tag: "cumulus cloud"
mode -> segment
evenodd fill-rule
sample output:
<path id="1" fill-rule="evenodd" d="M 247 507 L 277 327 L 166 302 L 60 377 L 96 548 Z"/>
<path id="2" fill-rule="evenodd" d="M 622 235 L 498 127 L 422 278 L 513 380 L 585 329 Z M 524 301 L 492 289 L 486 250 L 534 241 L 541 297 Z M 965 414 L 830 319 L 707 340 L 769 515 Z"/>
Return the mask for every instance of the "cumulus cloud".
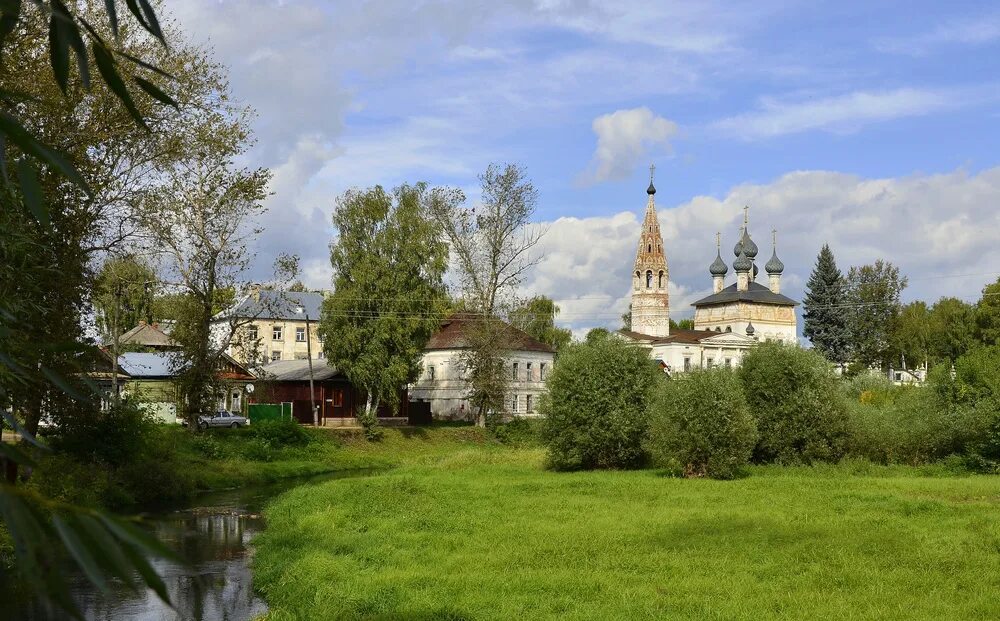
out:
<path id="1" fill-rule="evenodd" d="M 617 180 L 629 177 L 644 157 L 651 151 L 669 149 L 669 140 L 677 133 L 677 124 L 655 114 L 646 106 L 630 109 L 620 110 L 597 117 L 592 124 L 593 131 L 597 136 L 597 146 L 587 170 L 579 178 L 585 185 L 610 180 Z"/>
<path id="2" fill-rule="evenodd" d="M 799 301 L 821 245 L 829 243 L 842 270 L 883 258 L 898 265 L 911 282 L 903 297 L 933 301 L 945 295 L 975 301 L 984 285 L 1000 276 L 1000 247 L 995 242 L 995 231 L 1000 229 L 1000 166 L 974 174 L 961 170 L 945 174 L 869 179 L 837 172 L 809 171 L 791 172 L 767 184 L 745 184 L 733 188 L 722 198 L 700 196 L 678 206 L 659 205 L 659 213 L 670 272 L 671 313 L 675 320 L 694 316 L 690 303 L 712 290 L 708 267 L 715 255 L 715 231 L 723 232 L 723 257 L 730 263 L 744 204 L 750 206 L 750 229 L 764 261 L 771 255 L 771 228 L 777 228 L 778 254 L 787 267 L 783 276 L 783 291 Z M 631 273 L 643 204 L 633 210 L 606 217 L 558 219 L 547 224 L 549 229 L 541 248 L 543 258 L 526 283 L 526 293 L 549 295 L 563 308 L 559 321 L 579 333 L 594 326 L 618 327 L 618 316 L 627 309 Z M 730 270 L 728 285 L 735 277 Z"/>
<path id="3" fill-rule="evenodd" d="M 976 101 L 955 91 L 902 88 L 893 90 L 876 92 L 855 92 L 839 96 L 797 101 L 785 101 L 763 97 L 757 110 L 723 119 L 713 124 L 714 129 L 734 134 L 747 139 L 766 138 L 812 130 L 821 130 L 843 132 L 855 131 L 863 125 L 900 118 L 925 115 L 947 109 L 968 105 Z"/>

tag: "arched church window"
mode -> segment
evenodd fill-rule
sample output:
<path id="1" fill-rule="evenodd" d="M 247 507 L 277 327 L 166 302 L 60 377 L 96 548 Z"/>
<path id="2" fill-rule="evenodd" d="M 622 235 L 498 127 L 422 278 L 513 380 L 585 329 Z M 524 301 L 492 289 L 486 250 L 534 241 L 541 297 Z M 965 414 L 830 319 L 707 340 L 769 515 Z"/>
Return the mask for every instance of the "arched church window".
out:
<path id="1" fill-rule="evenodd" d="M 732 332 L 732 330 L 731 326 L 727 326 L 725 332 L 730 333 Z"/>
<path id="2" fill-rule="evenodd" d="M 660 288 L 664 288 L 665 286 L 665 275 L 663 271 L 661 270 L 658 274 L 658 287 Z"/>
<path id="3" fill-rule="evenodd" d="M 653 278 L 653 274 L 651 270 L 646 271 L 646 287 L 648 288 L 652 288 Z"/>
<path id="4" fill-rule="evenodd" d="M 634 285 L 634 289 L 638 291 L 639 287 L 641 277 L 641 273 L 638 271 L 635 272 Z"/>
<path id="5" fill-rule="evenodd" d="M 647 248 L 647 252 L 650 253 L 652 252 L 652 247 L 650 243 Z"/>

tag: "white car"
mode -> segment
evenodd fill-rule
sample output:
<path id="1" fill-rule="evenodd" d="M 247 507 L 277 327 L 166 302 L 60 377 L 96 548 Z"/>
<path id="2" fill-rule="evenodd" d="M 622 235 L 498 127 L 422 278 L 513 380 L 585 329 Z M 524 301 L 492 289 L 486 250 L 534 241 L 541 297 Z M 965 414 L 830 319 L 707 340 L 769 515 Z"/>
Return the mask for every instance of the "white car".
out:
<path id="1" fill-rule="evenodd" d="M 249 426 L 250 423 L 249 418 L 223 410 L 210 414 L 200 415 L 198 419 L 198 426 L 202 429 L 207 429 L 210 427 L 224 427 L 235 428 Z M 187 426 L 187 421 L 183 420 L 181 424 Z"/>

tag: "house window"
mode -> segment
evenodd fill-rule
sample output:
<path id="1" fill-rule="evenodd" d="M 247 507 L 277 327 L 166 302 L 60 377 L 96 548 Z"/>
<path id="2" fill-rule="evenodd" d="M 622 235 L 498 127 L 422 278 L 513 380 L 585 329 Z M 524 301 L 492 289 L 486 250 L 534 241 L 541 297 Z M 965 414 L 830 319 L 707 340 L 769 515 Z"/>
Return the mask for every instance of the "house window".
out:
<path id="1" fill-rule="evenodd" d="M 517 396 L 516 394 L 512 396 L 511 409 L 512 413 L 517 413 L 518 411 L 518 394 Z"/>
<path id="2" fill-rule="evenodd" d="M 276 350 L 271 352 L 271 361 L 277 361 L 281 359 L 281 352 Z"/>
<path id="3" fill-rule="evenodd" d="M 684 367 L 684 371 L 687 372 L 691 371 L 691 358 L 689 357 L 684 357 L 683 361 Z"/>
<path id="4" fill-rule="evenodd" d="M 533 396 L 529 394 L 530 395 L 526 395 L 526 405 L 525 410 L 528 414 L 529 413 L 533 411 Z"/>
<path id="5" fill-rule="evenodd" d="M 305 331 L 305 327 L 296 327 L 296 336 L 295 340 L 298 342 L 305 342 L 306 338 Z"/>
<path id="6" fill-rule="evenodd" d="M 707 368 L 713 368 L 714 364 L 714 358 L 712 357 L 708 357 L 707 360 L 706 364 Z"/>
<path id="7" fill-rule="evenodd" d="M 732 364 L 732 359 L 727 357 L 724 361 L 727 368 L 731 368 Z"/>
<path id="8" fill-rule="evenodd" d="M 283 340 L 283 326 L 273 326 L 272 331 L 272 340 L 278 341 Z"/>
<path id="9" fill-rule="evenodd" d="M 317 352 L 317 359 L 324 359 L 325 357 L 325 353 L 322 349 Z"/>
<path id="10" fill-rule="evenodd" d="M 516 362 L 512 363 L 512 380 L 517 381 L 518 379 L 518 364 L 519 363 Z"/>
<path id="11" fill-rule="evenodd" d="M 247 329 L 247 335 L 250 340 L 258 340 L 258 329 L 256 325 L 250 325 Z"/>
<path id="12" fill-rule="evenodd" d="M 540 370 L 540 380 L 544 382 L 546 375 L 546 363 L 540 363 L 539 372 Z"/>
<path id="13" fill-rule="evenodd" d="M 435 380 L 435 367 L 432 365 L 428 367 L 428 377 L 431 381 Z"/>
<path id="14" fill-rule="evenodd" d="M 533 379 L 533 373 L 532 375 L 533 370 L 532 366 L 533 366 L 531 362 L 527 362 L 526 365 L 526 380 L 528 381 L 532 381 Z"/>

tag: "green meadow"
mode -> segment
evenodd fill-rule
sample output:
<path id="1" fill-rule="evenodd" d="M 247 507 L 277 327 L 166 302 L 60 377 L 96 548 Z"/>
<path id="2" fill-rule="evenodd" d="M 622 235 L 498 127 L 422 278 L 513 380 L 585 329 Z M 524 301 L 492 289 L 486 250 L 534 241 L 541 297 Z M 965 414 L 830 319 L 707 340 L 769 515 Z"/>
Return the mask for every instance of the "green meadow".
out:
<path id="1" fill-rule="evenodd" d="M 412 431 L 389 430 L 381 444 L 350 438 L 341 445 L 353 465 L 368 463 L 385 469 L 369 477 L 341 479 L 296 488 L 276 499 L 266 510 L 268 529 L 255 540 L 255 586 L 271 605 L 268 619 L 672 619 L 1000 619 L 1000 478 L 951 471 L 941 465 L 918 468 L 852 462 L 814 467 L 754 467 L 746 478 L 729 481 L 671 478 L 656 470 L 559 473 L 546 470 L 541 448 L 504 446 L 467 427 Z"/>

